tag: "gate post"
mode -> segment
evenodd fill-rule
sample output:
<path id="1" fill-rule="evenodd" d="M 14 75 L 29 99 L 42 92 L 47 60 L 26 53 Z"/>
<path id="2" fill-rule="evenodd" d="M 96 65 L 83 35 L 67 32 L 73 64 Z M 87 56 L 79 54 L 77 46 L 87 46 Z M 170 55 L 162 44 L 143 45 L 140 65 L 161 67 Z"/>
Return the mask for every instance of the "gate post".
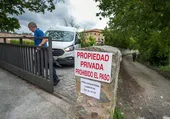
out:
<path id="1" fill-rule="evenodd" d="M 20 44 L 23 44 L 23 39 L 21 37 L 19 40 Z"/>
<path id="2" fill-rule="evenodd" d="M 76 89 L 77 97 L 75 109 L 76 109 L 75 118 L 78 119 L 112 119 L 113 117 L 115 107 L 116 103 L 116 97 L 119 71 L 121 59 L 121 52 L 116 48 L 109 46 L 94 46 L 78 50 L 76 50 L 75 55 L 75 69 Z"/>
<path id="3" fill-rule="evenodd" d="M 49 46 L 48 47 L 49 61 L 49 68 L 50 76 L 50 80 L 52 87 L 52 93 L 53 91 L 53 61 L 52 48 L 52 38 L 50 37 L 48 37 L 48 42 Z"/>

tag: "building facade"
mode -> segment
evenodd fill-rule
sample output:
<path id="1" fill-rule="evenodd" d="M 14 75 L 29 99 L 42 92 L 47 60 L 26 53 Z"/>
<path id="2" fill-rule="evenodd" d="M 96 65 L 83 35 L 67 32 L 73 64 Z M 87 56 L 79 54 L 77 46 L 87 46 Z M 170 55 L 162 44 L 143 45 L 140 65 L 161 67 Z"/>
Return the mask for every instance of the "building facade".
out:
<path id="1" fill-rule="evenodd" d="M 104 44 L 104 37 L 102 33 L 103 30 L 101 29 L 90 29 L 92 30 L 87 30 L 82 32 L 85 33 L 86 38 L 90 38 L 88 37 L 91 36 L 94 38 L 95 38 L 97 44 L 101 44 L 102 41 Z"/>

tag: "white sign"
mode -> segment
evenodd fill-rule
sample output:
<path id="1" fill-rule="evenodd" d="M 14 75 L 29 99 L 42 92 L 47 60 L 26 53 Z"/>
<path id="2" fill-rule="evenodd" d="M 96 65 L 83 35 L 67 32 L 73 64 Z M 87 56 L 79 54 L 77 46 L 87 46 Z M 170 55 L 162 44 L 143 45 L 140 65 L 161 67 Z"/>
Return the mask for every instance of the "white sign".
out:
<path id="1" fill-rule="evenodd" d="M 89 79 L 93 79 L 99 81 L 110 83 L 111 79 L 111 74 L 112 58 L 112 53 L 102 52 L 96 52 L 88 51 L 76 50 L 75 53 L 75 75 L 77 76 L 84 77 Z"/>
<path id="2" fill-rule="evenodd" d="M 81 78 L 81 88 L 80 92 L 84 94 L 95 98 L 100 99 L 100 93 L 101 87 L 101 83 L 94 81 L 93 81 L 86 79 Z"/>

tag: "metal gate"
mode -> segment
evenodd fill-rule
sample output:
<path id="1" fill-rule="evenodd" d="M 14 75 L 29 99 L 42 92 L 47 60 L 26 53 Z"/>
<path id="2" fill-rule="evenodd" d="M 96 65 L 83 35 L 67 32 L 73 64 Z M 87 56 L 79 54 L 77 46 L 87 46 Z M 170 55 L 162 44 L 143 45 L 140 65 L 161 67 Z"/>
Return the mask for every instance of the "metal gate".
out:
<path id="1" fill-rule="evenodd" d="M 48 38 L 48 47 L 38 47 L 30 45 L 24 45 L 23 42 L 24 41 L 22 37 L 0 37 L 0 39 L 3 39 L 3 41 L 4 42 L 0 43 L 0 67 L 1 67 L 28 81 L 51 93 L 53 92 L 53 72 L 52 68 L 53 68 L 52 49 L 52 41 L 50 37 L 45 37 L 43 38 Z M 20 44 L 16 44 L 6 43 L 7 39 L 18 39 L 19 43 Z M 26 38 L 33 39 L 34 39 L 34 37 L 28 37 Z"/>

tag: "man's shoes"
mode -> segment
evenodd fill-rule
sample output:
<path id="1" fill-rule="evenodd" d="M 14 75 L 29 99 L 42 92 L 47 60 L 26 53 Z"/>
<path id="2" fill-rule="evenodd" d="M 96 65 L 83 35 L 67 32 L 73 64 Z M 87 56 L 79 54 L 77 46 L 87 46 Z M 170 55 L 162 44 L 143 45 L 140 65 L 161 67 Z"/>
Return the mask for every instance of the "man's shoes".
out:
<path id="1" fill-rule="evenodd" d="M 58 80 L 55 80 L 53 86 L 55 86 L 60 82 L 59 78 Z"/>

